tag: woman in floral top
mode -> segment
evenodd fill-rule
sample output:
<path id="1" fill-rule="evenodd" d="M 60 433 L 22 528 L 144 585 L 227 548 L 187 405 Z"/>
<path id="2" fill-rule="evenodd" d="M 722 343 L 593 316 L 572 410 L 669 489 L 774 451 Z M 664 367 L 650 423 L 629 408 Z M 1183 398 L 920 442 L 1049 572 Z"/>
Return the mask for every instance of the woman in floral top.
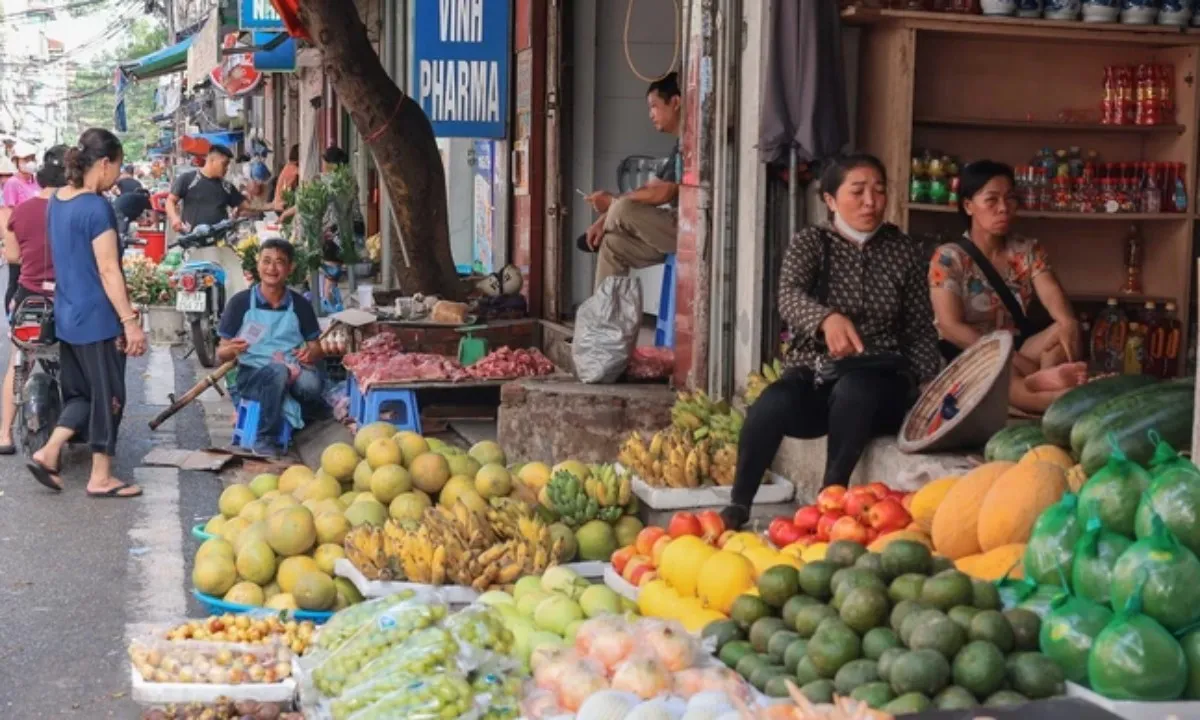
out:
<path id="1" fill-rule="evenodd" d="M 822 174 L 823 197 L 834 218 L 828 226 L 807 227 L 792 238 L 785 254 L 780 279 L 779 310 L 793 336 L 783 378 L 766 389 L 750 409 L 739 442 L 739 455 L 731 505 L 721 513 L 728 527 L 740 527 L 747 519 L 753 498 L 784 437 L 815 438 L 828 435 L 824 485 L 846 485 L 868 442 L 875 436 L 896 433 L 917 393 L 917 385 L 935 377 L 941 365 L 925 276 L 925 257 L 917 243 L 883 220 L 886 204 L 886 175 L 880 160 L 868 155 L 857 155 L 833 161 Z"/>
<path id="2" fill-rule="evenodd" d="M 961 240 L 938 247 L 928 268 L 931 297 L 944 354 L 951 358 L 990 332 L 1006 330 L 1014 334 L 1018 351 L 1014 356 L 1010 403 L 1025 411 L 1042 412 L 1062 393 L 1086 380 L 1086 363 L 1073 361 L 1081 356 L 1081 339 L 1070 303 L 1050 268 L 1045 252 L 1038 242 L 1009 231 L 1018 211 L 1012 167 L 987 160 L 973 163 L 964 168 L 960 179 L 960 212 L 969 227 Z M 1053 321 L 1025 337 L 1014 317 L 962 243 L 971 243 L 993 265 L 1026 316 L 1037 301 L 1046 308 Z"/>

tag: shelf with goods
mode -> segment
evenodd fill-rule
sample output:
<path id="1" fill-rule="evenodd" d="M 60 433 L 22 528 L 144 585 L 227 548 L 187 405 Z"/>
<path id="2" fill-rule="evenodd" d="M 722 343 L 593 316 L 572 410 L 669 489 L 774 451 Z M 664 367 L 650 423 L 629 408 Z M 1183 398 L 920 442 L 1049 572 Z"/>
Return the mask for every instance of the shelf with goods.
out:
<path id="1" fill-rule="evenodd" d="M 1017 166 L 1028 165 L 1043 147 L 1095 151 L 1099 164 L 1182 163 L 1188 206 L 1185 212 L 1105 213 L 1021 211 L 1016 230 L 1041 240 L 1069 296 L 1084 300 L 1117 295 L 1126 277 L 1123 248 L 1132 226 L 1138 229 L 1143 245 L 1141 296 L 1176 303 L 1184 328 L 1189 326 L 1196 182 L 1198 95 L 1194 80 L 1200 75 L 1200 31 L 1091 24 L 854 8 L 842 13 L 845 24 L 860 28 L 857 147 L 880 157 L 888 169 L 889 219 L 916 237 L 953 237 L 963 230 L 954 206 L 909 202 L 913 157 L 927 149 L 957 159 L 960 165 L 985 157 Z M 1174 117 L 1164 117 L 1161 125 L 1105 125 L 1100 120 L 1106 66 L 1169 65 L 1173 72 Z"/>

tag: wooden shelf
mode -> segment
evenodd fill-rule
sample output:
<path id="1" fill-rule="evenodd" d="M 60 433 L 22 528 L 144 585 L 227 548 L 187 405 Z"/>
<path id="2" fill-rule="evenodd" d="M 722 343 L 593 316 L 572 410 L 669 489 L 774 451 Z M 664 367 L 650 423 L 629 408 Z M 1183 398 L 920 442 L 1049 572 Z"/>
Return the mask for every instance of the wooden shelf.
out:
<path id="1" fill-rule="evenodd" d="M 1057 219 L 1066 220 L 1107 221 L 1164 221 L 1187 220 L 1192 216 L 1188 213 L 1092 213 L 1048 211 L 1029 211 L 1023 210 L 1018 213 L 1018 218 Z M 942 213 L 957 213 L 956 206 L 916 203 L 911 203 L 907 206 L 910 212 Z"/>
<path id="2" fill-rule="evenodd" d="M 1076 302 L 1091 303 L 1106 303 L 1108 298 L 1116 298 L 1120 304 L 1135 304 L 1142 305 L 1146 302 L 1154 302 L 1157 306 L 1169 302 L 1177 302 L 1177 298 L 1139 294 L 1111 293 L 1107 294 L 1099 293 L 1083 293 L 1067 292 L 1069 299 Z"/>
<path id="3" fill-rule="evenodd" d="M 864 25 L 883 24 L 933 32 L 988 36 L 1051 42 L 1097 42 L 1119 44 L 1171 46 L 1200 45 L 1200 29 L 1170 27 L 1155 25 L 1134 25 L 1118 23 L 1084 23 L 1080 21 L 1065 21 L 987 16 L 956 13 L 876 9 L 853 7 L 842 10 L 842 21 L 849 25 Z"/>
<path id="4" fill-rule="evenodd" d="M 922 127 L 992 130 L 1011 130 L 1131 134 L 1141 135 L 1155 133 L 1165 133 L 1182 134 L 1186 129 L 1181 125 L 1116 125 L 1110 124 L 1049 121 L 943 117 L 937 116 L 923 116 L 914 119 L 913 125 Z"/>

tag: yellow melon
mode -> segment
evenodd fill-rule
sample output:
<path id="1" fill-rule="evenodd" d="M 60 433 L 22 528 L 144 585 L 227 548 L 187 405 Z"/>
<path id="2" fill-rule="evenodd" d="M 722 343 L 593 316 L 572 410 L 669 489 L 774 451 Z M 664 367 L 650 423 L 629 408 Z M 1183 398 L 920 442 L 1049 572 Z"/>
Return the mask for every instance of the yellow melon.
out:
<path id="1" fill-rule="evenodd" d="M 931 533 L 934 517 L 938 508 L 950 490 L 958 480 L 958 476 L 950 476 L 935 480 L 927 484 L 913 495 L 910 505 L 910 510 L 913 521 L 918 527 L 926 533 Z"/>
<path id="2" fill-rule="evenodd" d="M 1059 466 L 1041 462 L 1021 463 L 1002 474 L 991 486 L 979 514 L 978 527 L 978 538 L 981 551 L 987 552 L 1008 544 L 1027 542 L 1034 524 L 1044 510 L 1059 501 L 1068 488 L 1064 470 Z"/>
<path id="3" fill-rule="evenodd" d="M 1079 493 L 1083 486 L 1089 479 L 1081 464 L 1075 464 L 1067 470 L 1066 477 L 1068 484 L 1069 490 L 1074 493 Z"/>
<path id="4" fill-rule="evenodd" d="M 916 542 L 921 544 L 932 550 L 932 542 L 929 536 L 923 532 L 905 529 L 893 532 L 880 536 L 867 547 L 869 551 L 878 553 L 882 552 L 893 542 L 900 540 L 906 540 Z"/>
<path id="5" fill-rule="evenodd" d="M 1069 470 L 1076 462 L 1066 450 L 1057 446 L 1047 444 L 1032 448 L 1020 459 L 1019 464 L 1031 462 L 1042 462 L 1058 466 L 1065 471 Z"/>
<path id="6" fill-rule="evenodd" d="M 1001 546 L 987 552 L 961 558 L 955 562 L 955 568 L 977 579 L 991 582 L 1003 578 L 1006 574 L 1013 578 L 1022 578 L 1023 574 L 1020 564 L 1023 558 L 1026 547 L 1025 543 L 1015 543 Z"/>
<path id="7" fill-rule="evenodd" d="M 981 552 L 978 530 L 980 511 L 993 484 L 1003 473 L 1014 467 L 1014 463 L 998 461 L 984 464 L 970 471 L 951 487 L 935 513 L 931 535 L 935 550 L 940 554 L 953 560 Z"/>

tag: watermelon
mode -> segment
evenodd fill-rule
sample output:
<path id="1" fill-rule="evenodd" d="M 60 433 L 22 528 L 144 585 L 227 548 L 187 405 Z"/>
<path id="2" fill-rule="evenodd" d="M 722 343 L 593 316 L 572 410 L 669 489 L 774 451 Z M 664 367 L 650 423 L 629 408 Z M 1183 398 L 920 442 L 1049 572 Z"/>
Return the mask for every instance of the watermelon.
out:
<path id="1" fill-rule="evenodd" d="M 1194 391 L 1194 380 L 1189 379 L 1155 384 L 1132 390 L 1102 402 L 1086 412 L 1077 419 L 1071 430 L 1070 445 L 1072 451 L 1078 458 L 1083 453 L 1087 444 L 1095 438 L 1103 437 L 1106 432 L 1120 428 L 1116 423 L 1118 417 L 1133 411 L 1135 415 L 1168 404 L 1178 402 L 1184 394 L 1190 396 Z M 1186 400 L 1190 406 L 1191 399 Z"/>
<path id="2" fill-rule="evenodd" d="M 1147 464 L 1154 455 L 1156 442 L 1152 437 L 1152 432 L 1156 432 L 1163 440 L 1183 448 L 1190 448 L 1193 416 L 1194 395 L 1191 389 L 1183 392 L 1175 391 L 1143 398 L 1135 405 L 1111 419 L 1111 430 L 1107 433 L 1090 438 L 1079 457 L 1084 471 L 1090 475 L 1104 465 L 1112 448 L 1119 447 L 1131 461 L 1143 465 Z"/>
<path id="3" fill-rule="evenodd" d="M 1070 439 L 1071 430 L 1077 419 L 1101 403 L 1130 391 L 1157 383 L 1155 379 L 1146 375 L 1116 375 L 1095 380 L 1070 390 L 1052 403 L 1042 417 L 1041 425 L 1044 436 L 1049 443 L 1065 448 L 1071 448 Z"/>
<path id="4" fill-rule="evenodd" d="M 996 461 L 1016 462 L 1031 448 L 1046 444 L 1046 439 L 1039 424 L 1031 422 L 1012 425 L 1004 428 L 993 435 L 986 444 L 984 450 L 985 460 L 989 462 Z"/>
<path id="5" fill-rule="evenodd" d="M 1195 601 L 1197 590 L 1200 586 L 1200 560 L 1177 540 L 1159 517 L 1153 516 L 1151 533 L 1133 544 L 1120 556 L 1114 566 L 1112 575 L 1111 600 L 1114 607 L 1124 607 L 1139 589 L 1142 613 L 1157 621 L 1171 632 L 1183 629 L 1200 619 L 1200 602 Z"/>

